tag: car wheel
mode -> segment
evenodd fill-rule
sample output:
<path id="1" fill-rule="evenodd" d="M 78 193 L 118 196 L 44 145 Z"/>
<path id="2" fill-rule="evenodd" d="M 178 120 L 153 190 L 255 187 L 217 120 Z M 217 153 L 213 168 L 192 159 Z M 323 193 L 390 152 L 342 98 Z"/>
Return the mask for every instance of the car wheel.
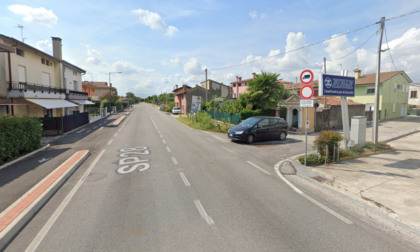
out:
<path id="1" fill-rule="evenodd" d="M 254 137 L 251 133 L 251 135 L 247 136 L 246 141 L 247 144 L 252 144 L 254 141 Z"/>
<path id="2" fill-rule="evenodd" d="M 280 141 L 282 141 L 286 140 L 287 134 L 285 132 L 281 132 L 280 137 Z"/>

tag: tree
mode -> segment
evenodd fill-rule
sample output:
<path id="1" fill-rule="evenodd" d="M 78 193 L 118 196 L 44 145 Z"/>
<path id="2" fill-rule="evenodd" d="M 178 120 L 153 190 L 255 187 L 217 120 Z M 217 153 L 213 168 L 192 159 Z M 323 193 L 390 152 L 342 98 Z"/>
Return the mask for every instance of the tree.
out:
<path id="1" fill-rule="evenodd" d="M 130 92 L 127 92 L 126 95 L 127 98 L 131 100 L 134 100 L 135 96 L 134 93 Z"/>
<path id="2" fill-rule="evenodd" d="M 248 87 L 249 95 L 248 100 L 258 108 L 265 109 L 274 109 L 278 107 L 284 100 L 288 93 L 288 91 L 284 87 L 278 80 L 278 77 L 281 75 L 276 73 L 268 74 L 263 71 L 260 75 L 256 75 L 255 79 L 253 79 L 249 82 Z"/>
<path id="3" fill-rule="evenodd" d="M 105 100 L 105 99 L 109 101 L 111 100 L 111 104 L 112 106 L 116 104 L 116 102 L 120 99 L 118 95 L 114 94 L 112 94 L 112 99 L 110 99 L 110 95 L 108 94 L 106 94 L 102 96 L 101 100 Z"/>

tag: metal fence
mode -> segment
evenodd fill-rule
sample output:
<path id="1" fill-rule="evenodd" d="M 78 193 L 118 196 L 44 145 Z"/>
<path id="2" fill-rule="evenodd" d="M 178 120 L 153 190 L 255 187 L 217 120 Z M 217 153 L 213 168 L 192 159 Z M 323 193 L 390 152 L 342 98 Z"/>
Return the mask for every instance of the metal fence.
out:
<path id="1" fill-rule="evenodd" d="M 42 124 L 43 130 L 43 136 L 51 136 L 60 135 L 61 131 L 61 126 L 62 122 L 61 117 L 45 117 L 43 118 L 39 118 Z"/>
<path id="2" fill-rule="evenodd" d="M 200 112 L 205 112 L 210 115 L 212 119 L 216 119 L 217 120 L 222 121 L 222 118 L 227 122 L 235 125 L 240 123 L 241 122 L 241 118 L 239 114 L 233 114 L 225 112 L 221 112 L 205 111 L 204 110 Z M 215 117 L 217 118 L 214 118 Z"/>
<path id="3" fill-rule="evenodd" d="M 420 116 L 420 110 L 407 110 L 407 115 L 413 115 Z"/>
<path id="4" fill-rule="evenodd" d="M 68 115 L 63 117 L 63 129 L 64 133 L 65 133 L 77 128 L 89 123 L 89 114 L 88 112 L 85 112 L 81 113 L 73 113 L 73 115 Z"/>

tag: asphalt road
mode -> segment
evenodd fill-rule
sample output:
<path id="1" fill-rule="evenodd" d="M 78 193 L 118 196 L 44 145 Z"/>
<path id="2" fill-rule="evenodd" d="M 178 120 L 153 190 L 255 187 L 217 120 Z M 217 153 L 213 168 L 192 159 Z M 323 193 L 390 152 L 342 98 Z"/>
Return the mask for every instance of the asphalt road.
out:
<path id="1" fill-rule="evenodd" d="M 339 208 L 303 188 L 299 188 L 305 196 L 299 194 L 283 181 L 275 172 L 274 165 L 284 158 L 302 153 L 304 143 L 290 136 L 286 142 L 268 142 L 249 145 L 230 142 L 224 134 L 208 133 L 191 129 L 181 124 L 171 117 L 146 104 L 139 104 L 128 118 L 117 128 L 103 128 L 83 137 L 69 135 L 53 145 L 53 149 L 70 148 L 65 153 L 82 149 L 90 149 L 92 154 L 21 232 L 5 251 L 116 251 L 416 251 L 415 247 L 358 219 L 344 209 Z"/>

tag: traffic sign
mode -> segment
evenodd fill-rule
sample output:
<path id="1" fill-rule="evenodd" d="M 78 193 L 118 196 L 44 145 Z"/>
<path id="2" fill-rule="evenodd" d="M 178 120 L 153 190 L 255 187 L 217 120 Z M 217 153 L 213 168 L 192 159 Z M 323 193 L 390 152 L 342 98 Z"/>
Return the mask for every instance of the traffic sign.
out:
<path id="1" fill-rule="evenodd" d="M 223 98 L 215 98 L 215 100 L 216 102 L 221 101 L 223 101 Z"/>
<path id="2" fill-rule="evenodd" d="M 300 100 L 300 107 L 314 107 L 314 100 Z"/>
<path id="3" fill-rule="evenodd" d="M 305 84 L 308 84 L 313 81 L 314 75 L 312 71 L 308 70 L 304 70 L 301 74 L 300 77 L 300 81 Z"/>
<path id="4" fill-rule="evenodd" d="M 313 94 L 314 94 L 314 90 L 313 90 L 312 86 L 308 85 L 306 85 L 302 87 L 300 91 L 300 96 L 305 99 L 309 99 L 312 98 Z"/>

